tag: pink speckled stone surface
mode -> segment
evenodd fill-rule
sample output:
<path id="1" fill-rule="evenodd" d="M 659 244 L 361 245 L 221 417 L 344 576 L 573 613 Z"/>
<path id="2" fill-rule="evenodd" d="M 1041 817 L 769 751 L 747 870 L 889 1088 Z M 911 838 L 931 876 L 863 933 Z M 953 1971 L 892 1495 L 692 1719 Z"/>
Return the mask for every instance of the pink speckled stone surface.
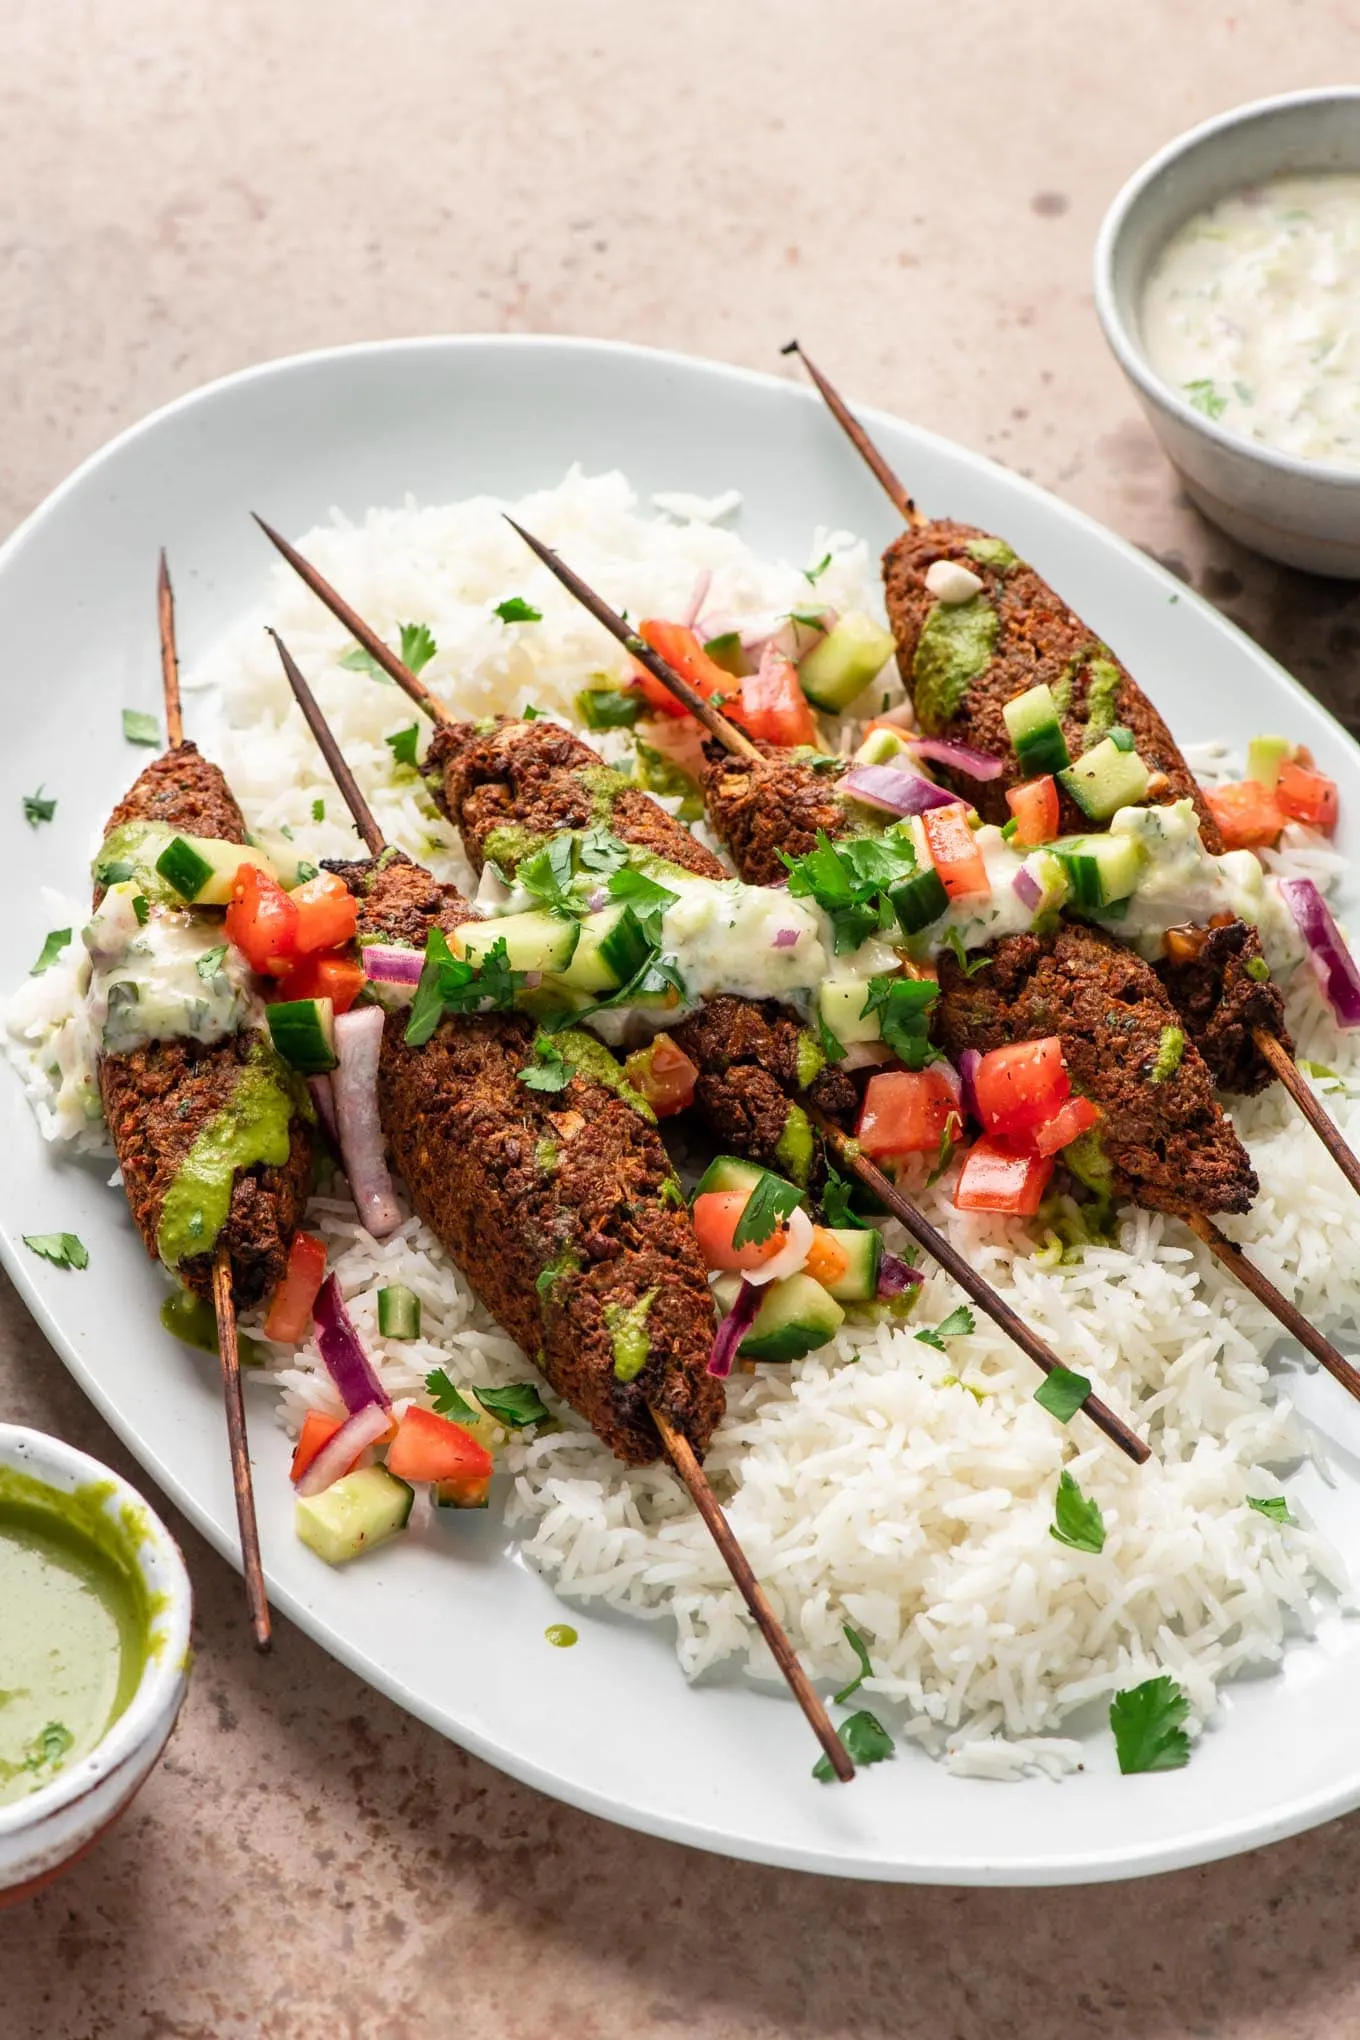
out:
<path id="1" fill-rule="evenodd" d="M 1170 0 L 977 0 L 964 12 L 912 0 L 585 0 L 470 6 L 466 0 L 8 0 L 0 10 L 0 284 L 1 532 L 112 432 L 199 381 L 272 354 L 363 337 L 466 329 L 612 334 L 766 367 L 795 330 L 851 393 L 909 414 L 1034 476 L 1168 562 L 1240 620 L 1332 705 L 1360 723 L 1360 593 L 1268 567 L 1209 531 L 1183 502 L 1100 340 L 1089 300 L 1089 250 L 1100 212 L 1120 181 L 1155 146 L 1206 114 L 1268 92 L 1356 75 L 1360 17 L 1340 0 L 1243 0 L 1233 11 Z M 430 2040 L 430 2036 L 636 2040 L 681 2029 L 695 2040 L 1079 2040 L 1337 2040 L 1360 2031 L 1360 1821 L 1351 1820 L 1226 1866 L 1087 1893 L 986 1893 L 851 1886 L 725 1863 L 610 1828 L 502 1779 L 365 1689 L 284 1623 L 269 1662 L 251 1653 L 234 1575 L 180 1526 L 199 1597 L 198 1673 L 171 1752 L 120 1829 L 58 1887 L 0 1920 L 0 2040 Z M 53 1430 L 136 1474 L 5 1287 L 0 1297 L 0 1415 Z"/>

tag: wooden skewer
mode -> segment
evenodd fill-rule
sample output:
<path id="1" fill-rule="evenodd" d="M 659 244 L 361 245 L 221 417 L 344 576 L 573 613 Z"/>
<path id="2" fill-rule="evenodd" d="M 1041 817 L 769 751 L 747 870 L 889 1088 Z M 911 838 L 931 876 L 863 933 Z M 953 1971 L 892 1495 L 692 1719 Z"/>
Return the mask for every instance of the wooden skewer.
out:
<path id="1" fill-rule="evenodd" d="M 783 355 L 796 355 L 806 369 L 827 405 L 906 522 L 917 529 L 927 521 L 906 488 L 835 389 L 820 372 L 795 339 L 780 350 Z"/>
<path id="2" fill-rule="evenodd" d="M 1257 1027 L 1252 1030 L 1255 1046 L 1274 1074 L 1284 1086 L 1353 1189 L 1360 1193 L 1360 1161 L 1310 1087 L 1281 1041 L 1263 1028 Z"/>
<path id="3" fill-rule="evenodd" d="M 1333 1347 L 1230 1238 L 1207 1216 L 1195 1213 L 1185 1221 L 1225 1268 L 1229 1270 L 1356 1400 L 1360 1400 L 1360 1372 Z"/>
<path id="4" fill-rule="evenodd" d="M 687 1438 L 678 1430 L 664 1412 L 649 1403 L 648 1407 L 668 1456 L 710 1532 L 747 1607 L 838 1778 L 848 1783 L 856 1769 L 798 1658 L 727 1519 Z M 277 632 L 270 630 L 289 684 L 371 855 L 382 854 L 384 838 L 301 671 Z"/>
<path id="5" fill-rule="evenodd" d="M 1288 1092 L 1353 1189 L 1360 1193 L 1360 1161 L 1305 1081 L 1281 1041 L 1258 1026 L 1252 1030 L 1255 1047 Z M 785 354 L 797 354 L 835 418 L 907 523 L 917 529 L 927 521 L 882 454 L 853 415 L 841 396 L 803 351 L 795 339 L 780 351 Z"/>
<path id="6" fill-rule="evenodd" d="M 506 521 L 578 601 L 657 679 L 670 691 L 729 752 L 757 765 L 764 762 L 763 755 L 751 739 L 732 723 L 682 675 L 658 654 L 552 550 L 507 515 Z"/>
<path id="7" fill-rule="evenodd" d="M 271 1619 L 264 1579 L 247 1436 L 230 1252 L 225 1241 L 219 1243 L 213 1266 L 212 1289 L 242 1564 L 254 1641 L 258 1651 L 268 1652 L 271 1642 Z M 175 750 L 184 743 L 172 588 L 165 551 L 161 551 L 158 570 L 157 601 L 164 702 L 169 750 Z"/>

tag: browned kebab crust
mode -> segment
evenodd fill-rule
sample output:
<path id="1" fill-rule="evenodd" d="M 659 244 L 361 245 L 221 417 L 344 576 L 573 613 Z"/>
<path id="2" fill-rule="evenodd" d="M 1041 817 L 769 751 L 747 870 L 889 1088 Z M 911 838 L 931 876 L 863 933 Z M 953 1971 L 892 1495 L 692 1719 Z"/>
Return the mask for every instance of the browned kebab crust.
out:
<path id="1" fill-rule="evenodd" d="M 1050 936 L 1010 935 L 990 947 L 990 965 L 969 978 L 948 953 L 939 958 L 941 996 L 932 1018 L 932 1035 L 955 1064 L 965 1050 L 987 1051 L 1016 1042 L 1058 1034 L 1074 1090 L 1095 1100 L 1106 1114 L 1099 1132 L 1116 1196 L 1182 1216 L 1248 1209 L 1259 1187 L 1250 1159 L 1216 1099 L 1212 1074 L 1192 1042 L 1187 1041 L 1177 1069 L 1161 1083 L 1151 1081 L 1165 1029 L 1179 1025 L 1177 1014 L 1151 966 L 1095 929 L 1069 924 Z"/>
<path id="2" fill-rule="evenodd" d="M 778 1152 L 788 1118 L 790 1101 L 802 1095 L 798 1081 L 799 1045 L 805 1031 L 796 1015 L 776 1001 L 759 1001 L 723 994 L 711 999 L 671 1029 L 673 1038 L 699 1069 L 694 1101 L 720 1147 L 777 1171 L 784 1166 Z M 805 1096 L 833 1120 L 846 1126 L 853 1123 L 859 1097 L 849 1076 L 828 1064 L 809 1085 Z"/>
<path id="3" fill-rule="evenodd" d="M 1206 930 L 1183 930 L 1187 938 L 1199 940 L 1198 954 L 1183 961 L 1161 960 L 1152 967 L 1168 993 L 1186 1031 L 1202 1055 L 1220 1089 L 1251 1096 L 1273 1083 L 1275 1074 L 1252 1038 L 1257 1028 L 1276 1038 L 1292 1058 L 1295 1047 L 1286 1020 L 1283 992 L 1263 974 L 1259 979 L 1250 973 L 1253 962 L 1264 973 L 1265 959 L 1257 930 L 1239 919 Z"/>
<path id="4" fill-rule="evenodd" d="M 720 861 L 644 790 L 631 785 L 604 765 L 594 750 L 568 730 L 549 720 L 518 721 L 502 717 L 492 724 L 456 723 L 437 726 L 423 767 L 438 805 L 461 835 L 470 861 L 480 870 L 489 834 L 505 825 L 546 837 L 563 830 L 584 829 L 603 819 L 617 836 L 702 877 L 728 877 Z"/>
<path id="5" fill-rule="evenodd" d="M 164 1197 L 190 1147 L 209 1120 L 229 1103 L 252 1040 L 245 1033 L 206 1045 L 182 1038 L 153 1041 L 125 1053 L 100 1057 L 100 1094 L 131 1211 L 151 1258 L 158 1259 L 157 1236 Z M 296 1115 L 291 1123 L 289 1160 L 280 1166 L 258 1164 L 236 1176 L 228 1219 L 218 1239 L 230 1248 L 236 1306 L 245 1310 L 262 1300 L 281 1279 L 308 1194 L 312 1154 L 310 1127 Z M 245 822 L 221 771 L 188 742 L 148 764 L 111 816 L 108 827 L 141 820 L 163 821 L 187 832 L 243 843 Z M 174 1272 L 195 1294 L 211 1295 L 212 1254 L 182 1260 Z"/>
<path id="6" fill-rule="evenodd" d="M 941 768 L 939 777 L 975 805 L 985 820 L 1002 825 L 1009 819 L 1006 790 L 1024 779 L 1002 715 L 1003 705 L 1035 684 L 1069 682 L 1069 702 L 1060 720 L 1073 758 L 1081 754 L 1088 715 L 1089 658 L 1108 660 L 1120 672 L 1114 719 L 1128 729 L 1154 780 L 1154 799 L 1163 802 L 1189 797 L 1197 808 L 1205 847 L 1217 855 L 1224 844 L 1203 794 L 1162 717 L 1126 669 L 1029 565 L 1020 560 L 1008 568 L 986 563 L 968 552 L 968 543 L 989 536 L 977 528 L 943 519 L 903 532 L 883 553 L 886 610 L 896 640 L 898 667 L 909 694 L 913 692 L 913 663 L 921 630 L 936 601 L 924 584 L 927 571 L 936 561 L 954 560 L 979 576 L 1000 621 L 994 654 L 986 670 L 970 683 L 961 707 L 936 734 L 966 743 L 1006 761 L 1003 775 L 984 783 Z M 1059 823 L 1064 832 L 1084 831 L 1090 824 L 1078 806 L 1063 793 Z"/>
<path id="7" fill-rule="evenodd" d="M 788 872 L 780 853 L 796 858 L 815 848 L 819 831 L 834 839 L 862 828 L 870 821 L 866 812 L 858 824 L 836 791 L 839 771 L 815 770 L 805 761 L 762 743 L 770 762 L 763 766 L 735 757 L 711 738 L 706 743 L 702 787 L 706 808 L 715 833 L 727 847 L 742 877 L 751 884 L 778 885 L 787 882 Z"/>
<path id="8" fill-rule="evenodd" d="M 609 1089 L 577 1074 L 560 1093 L 537 1093 L 518 1080 L 532 1056 L 534 1022 L 516 1013 L 446 1020 L 424 1046 L 406 1044 L 407 1014 L 395 1013 L 386 1022 L 379 1072 L 379 1109 L 389 1146 L 415 1206 L 495 1318 L 624 1464 L 639 1466 L 656 1461 L 662 1446 L 647 1404 L 664 1411 L 702 1455 L 726 1406 L 722 1383 L 705 1372 L 715 1324 L 707 1274 L 686 1213 L 663 1193 L 675 1178 L 656 1131 Z M 437 923 L 447 932 L 474 916 L 465 900 L 396 853 L 375 862 L 334 866 L 360 899 L 359 937 L 409 941 Z M 654 1291 L 646 1323 L 651 1352 L 631 1383 L 616 1379 L 609 1313 L 633 1307 Z"/>

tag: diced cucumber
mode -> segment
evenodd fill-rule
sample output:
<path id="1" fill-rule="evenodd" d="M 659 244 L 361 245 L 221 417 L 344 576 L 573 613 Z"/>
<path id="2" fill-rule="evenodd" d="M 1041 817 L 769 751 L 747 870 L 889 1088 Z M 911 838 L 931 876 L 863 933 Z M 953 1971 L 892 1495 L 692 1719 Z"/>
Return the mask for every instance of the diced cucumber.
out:
<path id="1" fill-rule="evenodd" d="M 413 1340 L 419 1338 L 421 1329 L 421 1301 L 411 1289 L 401 1284 L 392 1284 L 378 1290 L 378 1328 L 382 1336 L 399 1340 Z"/>
<path id="2" fill-rule="evenodd" d="M 299 854 L 296 844 L 279 830 L 261 829 L 251 833 L 253 842 L 267 857 L 275 875 L 284 889 L 290 891 L 317 875 L 317 864 Z"/>
<path id="3" fill-rule="evenodd" d="M 880 727 L 869 732 L 854 754 L 854 763 L 859 764 L 880 764 L 889 763 L 899 758 L 908 747 L 904 736 L 891 729 Z"/>
<path id="4" fill-rule="evenodd" d="M 232 843 L 223 840 L 180 835 L 173 837 L 156 860 L 156 871 L 186 900 L 198 905 L 230 905 L 237 872 L 243 864 L 253 864 L 274 876 L 271 860 L 259 847 Z"/>
<path id="5" fill-rule="evenodd" d="M 827 1294 L 840 1303 L 870 1302 L 876 1299 L 879 1273 L 883 1250 L 882 1239 L 877 1230 L 871 1229 L 829 1229 L 832 1237 L 849 1258 L 849 1264 L 842 1275 L 824 1285 Z"/>
<path id="6" fill-rule="evenodd" d="M 577 946 L 579 924 L 570 918 L 538 910 L 461 924 L 449 937 L 451 951 L 478 965 L 498 941 L 504 941 L 511 969 L 557 975 L 568 968 Z"/>
<path id="7" fill-rule="evenodd" d="M 1269 789 L 1276 788 L 1281 767 L 1292 758 L 1296 746 L 1283 737 L 1266 735 L 1251 739 L 1248 750 L 1247 777 Z"/>
<path id="8" fill-rule="evenodd" d="M 942 881 L 931 865 L 889 892 L 889 897 L 904 933 L 910 936 L 920 932 L 936 921 L 948 910 L 949 898 Z"/>
<path id="9" fill-rule="evenodd" d="M 634 910 L 624 904 L 593 914 L 579 925 L 579 937 L 568 965 L 552 971 L 571 989 L 591 993 L 615 991 L 636 974 L 651 953 L 651 946 Z"/>
<path id="10" fill-rule="evenodd" d="M 576 696 L 577 711 L 585 725 L 593 731 L 633 726 L 647 704 L 639 689 L 585 689 Z"/>
<path id="11" fill-rule="evenodd" d="M 863 1009 L 868 1002 L 868 981 L 864 978 L 824 980 L 819 990 L 819 1007 L 823 1022 L 842 1044 L 849 1045 L 860 1042 L 874 1042 L 882 1039 L 877 1013 L 865 1014 Z"/>
<path id="12" fill-rule="evenodd" d="M 707 656 L 717 665 L 735 678 L 743 678 L 750 674 L 754 669 L 744 649 L 739 632 L 731 631 L 716 636 L 705 643 L 703 648 Z"/>
<path id="13" fill-rule="evenodd" d="M 1095 912 L 1130 897 L 1136 889 L 1147 854 L 1141 842 L 1132 836 L 1106 834 L 1061 838 L 1051 848 L 1051 854 L 1057 858 L 1066 874 L 1072 905 L 1080 911 Z"/>
<path id="14" fill-rule="evenodd" d="M 774 1362 L 794 1361 L 824 1345 L 839 1329 L 846 1315 L 838 1302 L 813 1278 L 801 1272 L 770 1284 L 755 1318 L 738 1351 L 742 1358 Z"/>
<path id="15" fill-rule="evenodd" d="M 1070 756 L 1052 693 L 1047 684 L 1039 683 L 1005 704 L 1002 712 L 1020 767 L 1026 777 L 1054 774 L 1069 766 Z"/>
<path id="16" fill-rule="evenodd" d="M 729 1193 L 749 1194 L 767 1172 L 757 1164 L 732 1156 L 719 1156 L 710 1163 L 696 1186 L 695 1196 L 711 1193 Z"/>
<path id="17" fill-rule="evenodd" d="M 797 669 L 804 694 L 817 706 L 831 712 L 841 712 L 879 673 L 895 651 L 894 637 L 862 612 L 843 612 L 829 633 L 804 656 Z"/>
<path id="18" fill-rule="evenodd" d="M 1146 798 L 1149 780 L 1148 768 L 1136 750 L 1123 750 L 1108 736 L 1057 776 L 1059 784 L 1092 821 L 1107 821 L 1123 806 L 1138 804 Z"/>
<path id="19" fill-rule="evenodd" d="M 286 1062 L 303 1074 L 320 1074 L 334 1069 L 338 1062 L 334 1044 L 334 1012 L 332 999 L 324 998 L 274 1003 L 266 1008 L 266 1017 L 274 1046 Z"/>
<path id="20" fill-rule="evenodd" d="M 330 1565 L 345 1563 L 403 1530 L 409 1520 L 414 1494 L 412 1487 L 375 1465 L 354 1470 L 314 1496 L 297 1498 L 295 1505 L 295 1529 L 300 1540 Z"/>

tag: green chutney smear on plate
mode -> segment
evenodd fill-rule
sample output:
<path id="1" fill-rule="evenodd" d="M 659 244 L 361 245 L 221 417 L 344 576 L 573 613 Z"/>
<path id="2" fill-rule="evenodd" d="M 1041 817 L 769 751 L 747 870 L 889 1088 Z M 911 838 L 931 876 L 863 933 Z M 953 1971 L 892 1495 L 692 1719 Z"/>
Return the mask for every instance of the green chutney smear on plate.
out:
<path id="1" fill-rule="evenodd" d="M 135 1511 L 124 1511 L 120 1520 L 107 1514 L 108 1485 L 91 1485 L 68 1495 L 16 1470 L 0 1467 L 0 1806 L 8 1805 L 49 1784 L 66 1767 L 89 1754 L 124 1710 L 136 1689 L 154 1642 L 150 1634 L 154 1612 L 134 1556 L 140 1535 Z"/>

